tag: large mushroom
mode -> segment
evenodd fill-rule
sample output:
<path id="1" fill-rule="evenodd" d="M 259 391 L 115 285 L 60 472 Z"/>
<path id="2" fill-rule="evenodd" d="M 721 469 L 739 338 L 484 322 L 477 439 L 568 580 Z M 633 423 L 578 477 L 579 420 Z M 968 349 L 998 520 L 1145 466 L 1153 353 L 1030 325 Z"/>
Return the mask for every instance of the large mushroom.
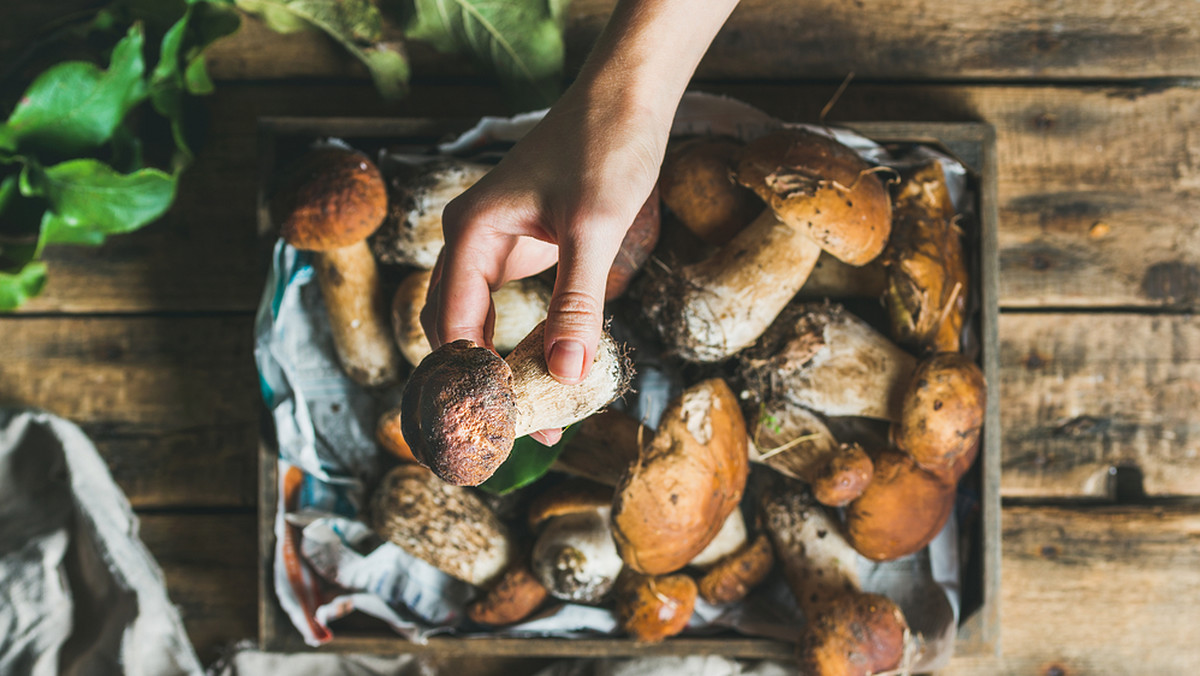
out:
<path id="1" fill-rule="evenodd" d="M 965 464 L 969 466 L 971 455 L 977 449 L 984 419 L 987 393 L 983 373 L 975 363 L 958 353 L 944 352 L 923 361 L 916 370 L 902 404 L 900 419 L 894 428 L 894 443 L 898 449 L 907 453 L 922 467 L 933 472 L 951 472 Z"/>
<path id="2" fill-rule="evenodd" d="M 417 460 L 448 482 L 458 485 L 478 485 L 487 479 L 507 459 L 516 438 L 538 430 L 564 427 L 597 412 L 623 393 L 628 386 L 631 369 L 627 358 L 608 334 L 604 333 L 586 379 L 575 385 L 563 385 L 549 373 L 544 358 L 544 322 L 538 325 L 505 359 L 465 339 L 443 345 L 425 358 L 409 377 L 402 396 L 402 433 Z"/>
<path id="3" fill-rule="evenodd" d="M 763 211 L 763 202 L 750 190 L 737 184 L 732 177 L 743 145 L 731 138 L 695 137 L 671 144 L 663 161 L 660 177 L 663 203 L 686 228 L 706 243 L 715 246 L 723 246 Z"/>
<path id="4" fill-rule="evenodd" d="M 354 381 L 367 386 L 383 385 L 396 381 L 401 361 L 389 334 L 384 300 L 380 288 L 376 263 L 365 241 L 380 225 L 386 212 L 387 198 L 382 177 L 374 164 L 358 153 L 337 146 L 310 151 L 292 170 L 273 198 L 272 210 L 279 223 L 281 237 L 295 248 L 314 252 L 314 267 L 325 305 L 337 355 L 345 371 Z"/>
<path id="5" fill-rule="evenodd" d="M 616 549 L 609 521 L 612 501 L 611 488 L 578 479 L 573 479 L 557 486 L 539 497 L 530 508 L 529 522 L 538 533 L 531 558 L 531 566 L 534 576 L 552 596 L 569 602 L 597 604 L 609 593 L 623 567 L 623 562 Z"/>
<path id="6" fill-rule="evenodd" d="M 638 460 L 618 486 L 612 512 L 614 534 L 621 556 L 630 567 L 645 574 L 665 574 L 680 569 L 702 551 L 717 535 L 742 498 L 748 471 L 747 433 L 738 401 L 723 379 L 709 379 L 687 389 L 666 408 L 654 439 L 642 449 Z"/>
<path id="7" fill-rule="evenodd" d="M 953 509 L 956 495 L 955 486 L 937 475 L 921 468 L 911 457 L 899 451 L 888 449 L 874 457 L 874 473 L 865 491 L 846 508 L 846 538 L 857 551 L 867 558 L 878 561 L 893 560 L 919 551 L 929 544 L 945 525 Z"/>
<path id="8" fill-rule="evenodd" d="M 767 201 L 770 207 L 711 257 L 659 277 L 649 288 L 645 300 L 648 314 L 670 347 L 685 360 L 707 362 L 722 360 L 755 342 L 806 281 L 823 248 L 849 264 L 862 265 L 880 255 L 890 233 L 890 205 L 886 190 L 869 165 L 850 149 L 828 137 L 800 130 L 783 130 L 749 143 L 737 167 L 737 180 Z"/>

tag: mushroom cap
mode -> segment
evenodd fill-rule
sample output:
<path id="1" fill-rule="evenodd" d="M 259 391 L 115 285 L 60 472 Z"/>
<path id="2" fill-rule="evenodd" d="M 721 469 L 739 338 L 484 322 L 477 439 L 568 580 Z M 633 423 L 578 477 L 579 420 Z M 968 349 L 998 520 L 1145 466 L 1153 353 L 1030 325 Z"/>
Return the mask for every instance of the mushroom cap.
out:
<path id="1" fill-rule="evenodd" d="M 861 495 L 869 484 L 872 478 L 874 469 L 872 460 L 858 444 L 850 443 L 843 443 L 818 466 L 811 479 L 814 498 L 822 504 L 833 507 L 843 507 Z"/>
<path id="2" fill-rule="evenodd" d="M 612 507 L 612 488 L 592 481 L 578 478 L 571 478 L 558 484 L 536 497 L 530 505 L 528 519 L 531 528 L 536 528 L 547 520 L 558 516 Z"/>
<path id="3" fill-rule="evenodd" d="M 408 444 L 404 439 L 402 429 L 402 407 L 393 407 L 380 416 L 376 426 L 376 441 L 388 451 L 404 462 L 415 462 L 416 460 Z"/>
<path id="4" fill-rule="evenodd" d="M 472 491 L 446 484 L 424 468 L 410 464 L 397 466 L 387 474 L 373 495 L 370 512 L 372 527 L 384 538 L 456 578 L 477 586 L 487 585 L 500 574 L 509 563 L 515 549 L 506 527 Z"/>
<path id="5" fill-rule="evenodd" d="M 644 642 L 657 642 L 682 631 L 690 620 L 698 591 L 696 583 L 686 575 L 647 576 L 627 569 L 618 578 L 616 589 L 616 612 L 620 626 L 637 640 Z"/>
<path id="6" fill-rule="evenodd" d="M 468 340 L 458 340 L 440 347 L 423 360 L 413 372 L 405 386 L 401 406 L 406 413 L 401 422 L 404 437 L 418 462 L 432 470 L 445 481 L 460 486 L 473 486 L 484 482 L 509 457 L 515 438 L 516 412 L 513 388 L 513 374 L 507 363 L 492 352 Z"/>
<path id="7" fill-rule="evenodd" d="M 724 604 L 739 601 L 764 580 L 774 564 L 774 551 L 767 533 L 761 533 L 755 540 L 722 560 L 701 578 L 698 585 L 700 596 L 712 604 Z"/>
<path id="8" fill-rule="evenodd" d="M 846 538 L 861 555 L 876 561 L 888 561 L 917 552 L 931 542 L 944 526 L 954 506 L 955 488 L 920 467 L 909 455 L 893 450 L 885 450 L 874 459 L 874 473 L 871 481 L 862 494 L 846 508 Z"/>
<path id="9" fill-rule="evenodd" d="M 798 646 L 798 660 L 801 673 L 817 676 L 864 676 L 897 668 L 903 659 L 908 625 L 899 606 L 883 595 L 867 593 L 858 593 L 841 597 L 815 618 L 810 618 L 810 624 Z"/>
<path id="10" fill-rule="evenodd" d="M 723 245 L 762 212 L 763 205 L 753 192 L 737 184 L 732 176 L 737 157 L 742 149 L 742 144 L 732 139 L 695 137 L 670 146 L 664 159 L 660 176 L 663 202 L 672 211 L 682 224 L 707 243 L 716 246 Z"/>
<path id="11" fill-rule="evenodd" d="M 501 626 L 519 622 L 536 610 L 547 597 L 547 590 L 533 575 L 526 564 L 509 566 L 494 586 L 489 589 L 486 594 L 472 603 L 467 609 L 467 616 L 476 623 L 494 626 Z"/>
<path id="12" fill-rule="evenodd" d="M 919 364 L 903 399 L 900 418 L 895 430 L 895 445 L 901 450 L 909 454 L 924 468 L 937 471 L 951 469 L 960 457 L 970 453 L 979 440 L 984 418 L 987 392 L 983 373 L 975 363 L 958 353 L 940 353 Z"/>
<path id="13" fill-rule="evenodd" d="M 744 419 L 735 396 L 723 379 L 710 379 L 685 390 L 665 411 L 657 434 L 619 485 L 613 505 L 614 536 L 623 559 L 631 567 L 646 574 L 664 574 L 680 569 L 701 552 L 718 533 L 741 499 L 748 472 L 748 450 Z"/>
<path id="14" fill-rule="evenodd" d="M 272 210 L 280 224 L 280 236 L 295 248 L 313 251 L 326 251 L 345 247 L 363 241 L 377 229 L 386 215 L 387 199 L 385 185 L 378 169 L 368 158 L 356 152 L 340 148 L 324 148 L 309 152 L 289 174 L 275 197 Z"/>
<path id="15" fill-rule="evenodd" d="M 833 256 L 852 265 L 864 265 L 879 256 L 887 242 L 891 229 L 891 207 L 887 191 L 868 163 L 850 148 L 829 137 L 800 129 L 782 129 L 755 140 L 747 145 L 737 165 L 736 176 L 738 182 L 754 191 L 769 204 L 781 221 L 807 235 Z"/>

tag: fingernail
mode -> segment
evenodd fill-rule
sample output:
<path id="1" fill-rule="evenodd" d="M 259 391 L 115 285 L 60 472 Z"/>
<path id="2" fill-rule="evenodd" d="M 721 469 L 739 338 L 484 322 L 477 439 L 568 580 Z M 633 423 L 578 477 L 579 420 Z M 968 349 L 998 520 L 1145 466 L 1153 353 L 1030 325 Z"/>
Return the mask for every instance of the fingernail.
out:
<path id="1" fill-rule="evenodd" d="M 552 375 L 561 380 L 573 383 L 579 381 L 582 377 L 585 355 L 585 350 L 583 344 L 575 340 L 565 339 L 555 343 L 551 348 L 547 364 L 549 370 Z"/>

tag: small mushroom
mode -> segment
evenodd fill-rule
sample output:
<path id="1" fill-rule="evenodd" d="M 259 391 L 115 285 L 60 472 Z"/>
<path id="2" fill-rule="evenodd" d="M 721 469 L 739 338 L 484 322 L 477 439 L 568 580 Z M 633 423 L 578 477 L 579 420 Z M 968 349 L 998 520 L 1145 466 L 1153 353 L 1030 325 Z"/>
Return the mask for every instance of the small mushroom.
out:
<path id="1" fill-rule="evenodd" d="M 412 555 L 422 559 L 453 577 L 477 586 L 488 586 L 509 565 L 514 549 L 508 530 L 490 509 L 471 491 L 444 483 L 427 470 L 415 465 L 400 465 L 387 473 L 372 497 L 371 517 L 374 530 Z"/>
<path id="2" fill-rule="evenodd" d="M 382 177 L 373 163 L 358 153 L 340 148 L 325 148 L 309 152 L 290 173 L 273 199 L 272 212 L 279 222 L 281 237 L 295 248 L 315 252 L 313 263 L 324 301 L 336 352 L 345 371 L 355 382 L 367 386 L 379 386 L 394 382 L 399 376 L 400 359 L 387 328 L 385 305 L 379 283 L 377 266 L 364 240 L 381 225 L 387 206 L 387 198 Z"/>
<path id="3" fill-rule="evenodd" d="M 605 302 L 611 301 L 622 295 L 628 288 L 633 278 L 650 256 L 659 240 L 661 225 L 660 191 L 657 185 L 635 217 L 623 240 L 606 279 Z"/>
<path id="4" fill-rule="evenodd" d="M 959 459 L 977 448 L 982 428 L 986 404 L 986 384 L 982 371 L 976 364 L 960 354 L 947 352 L 935 355 L 918 365 L 903 401 L 900 418 L 895 427 L 894 441 L 897 448 L 909 454 L 922 467 L 933 472 L 947 472 L 959 464 Z"/>
<path id="5" fill-rule="evenodd" d="M 536 277 L 509 281 L 492 293 L 495 316 L 492 339 L 495 349 L 502 354 L 507 354 L 546 317 L 552 291 Z M 413 366 L 418 365 L 432 350 L 420 322 L 420 313 L 424 307 L 432 273 L 428 270 L 418 270 L 407 276 L 398 287 L 393 297 L 391 311 L 392 325 L 397 345 L 404 356 Z"/>
<path id="6" fill-rule="evenodd" d="M 742 600 L 747 594 L 764 580 L 774 565 L 774 554 L 769 537 L 764 533 L 760 533 L 756 539 L 722 559 L 706 571 L 698 582 L 699 595 L 707 602 L 715 605 L 732 603 Z"/>
<path id="7" fill-rule="evenodd" d="M 618 548 L 627 565 L 645 574 L 664 574 L 680 569 L 702 551 L 716 536 L 741 499 L 748 472 L 747 438 L 744 421 L 735 396 L 722 379 L 709 379 L 687 389 L 666 408 L 654 439 L 642 449 L 639 459 L 618 486 L 613 506 L 613 527 Z"/>
<path id="8" fill-rule="evenodd" d="M 840 597 L 814 619 L 797 647 L 797 660 L 801 673 L 817 676 L 864 676 L 893 670 L 900 666 L 904 658 L 909 629 L 902 611 L 893 601 L 879 594 L 863 593 Z"/>
<path id="9" fill-rule="evenodd" d="M 393 407 L 380 416 L 376 426 L 376 440 L 384 448 L 402 461 L 416 463 L 415 459 L 410 448 L 403 438 L 401 421 L 402 407 Z"/>
<path id="10" fill-rule="evenodd" d="M 544 360 L 544 322 L 539 325 L 504 359 L 466 339 L 452 342 L 434 351 L 420 363 L 408 380 L 402 396 L 404 437 L 419 462 L 433 470 L 443 480 L 458 485 L 477 485 L 488 479 L 507 458 L 516 438 L 541 429 L 565 427 L 598 411 L 626 391 L 631 371 L 628 360 L 607 333 L 603 334 L 588 376 L 576 385 L 564 385 L 550 375 Z"/>
<path id="11" fill-rule="evenodd" d="M 626 568 L 619 577 L 616 587 L 616 613 L 620 627 L 638 641 L 652 643 L 680 633 L 687 626 L 693 611 L 698 591 L 696 583 L 688 576 L 683 574 L 663 575 L 645 575 Z"/>
<path id="12" fill-rule="evenodd" d="M 425 269 L 433 268 L 444 244 L 442 217 L 446 204 L 469 188 L 490 170 L 490 166 L 448 157 L 417 165 L 396 162 L 385 164 L 389 205 L 385 221 L 371 241 L 371 249 L 380 262 L 397 265 L 410 265 Z"/>
<path id="13" fill-rule="evenodd" d="M 746 381 L 767 400 L 779 396 L 828 416 L 858 416 L 895 421 L 899 419 L 902 400 L 916 365 L 916 360 L 862 320 L 835 304 L 800 304 L 789 307 L 753 347 L 740 356 L 739 368 Z"/>
<path id="14" fill-rule="evenodd" d="M 589 604 L 599 604 L 612 588 L 623 565 L 614 543 L 609 521 L 612 500 L 611 489 L 581 480 L 569 480 L 541 496 L 530 507 L 530 524 L 540 531 L 533 548 L 531 567 L 534 575 L 552 596 L 566 601 Z"/>
<path id="15" fill-rule="evenodd" d="M 744 145 L 732 139 L 698 137 L 685 140 L 669 147 L 663 162 L 660 179 L 664 205 L 674 213 L 681 223 L 701 239 L 713 246 L 723 246 L 763 211 L 764 205 L 754 192 L 737 184 L 731 175 Z"/>
<path id="16" fill-rule="evenodd" d="M 900 344 L 920 352 L 958 352 L 966 313 L 969 278 L 961 235 L 953 220 L 955 214 L 941 165 L 935 160 L 903 171 L 894 202 L 894 223 L 892 236 L 883 257 L 887 273 L 887 286 L 883 297 L 891 322 L 892 335 Z"/>
<path id="17" fill-rule="evenodd" d="M 945 525 L 954 507 L 955 488 L 934 474 L 923 469 L 909 456 L 896 450 L 885 450 L 874 459 L 874 474 L 865 491 L 846 508 L 846 537 L 855 549 L 865 557 L 878 561 L 888 561 L 917 552 L 929 544 Z"/>
<path id="18" fill-rule="evenodd" d="M 510 566 L 495 584 L 480 598 L 470 604 L 467 609 L 467 616 L 476 623 L 493 626 L 503 626 L 520 622 L 534 612 L 547 599 L 547 590 L 533 575 L 526 564 Z"/>
<path id="19" fill-rule="evenodd" d="M 708 259 L 679 269 L 670 274 L 658 274 L 644 296 L 647 313 L 671 349 L 686 360 L 704 362 L 721 361 L 753 343 L 805 283 L 823 248 L 853 266 L 865 264 L 880 254 L 890 232 L 890 208 L 887 192 L 870 167 L 853 151 L 830 138 L 809 132 L 788 130 L 769 135 L 748 144 L 737 168 L 737 180 L 766 200 L 771 207 Z"/>

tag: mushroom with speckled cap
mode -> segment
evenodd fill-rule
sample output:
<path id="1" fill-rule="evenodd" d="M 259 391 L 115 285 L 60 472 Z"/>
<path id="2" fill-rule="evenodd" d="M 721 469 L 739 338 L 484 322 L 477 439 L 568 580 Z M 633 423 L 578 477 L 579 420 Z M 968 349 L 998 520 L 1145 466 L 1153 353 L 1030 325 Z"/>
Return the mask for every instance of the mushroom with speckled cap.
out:
<path id="1" fill-rule="evenodd" d="M 386 385 L 398 379 L 400 363 L 399 354 L 391 339 L 384 300 L 380 288 L 376 263 L 365 241 L 382 223 L 387 209 L 387 197 L 382 177 L 373 163 L 361 154 L 344 148 L 328 147 L 311 151 L 291 170 L 274 198 L 272 208 L 280 227 L 281 237 L 294 248 L 314 252 L 314 266 L 324 300 L 336 351 L 343 368 L 354 381 L 367 386 Z"/>

